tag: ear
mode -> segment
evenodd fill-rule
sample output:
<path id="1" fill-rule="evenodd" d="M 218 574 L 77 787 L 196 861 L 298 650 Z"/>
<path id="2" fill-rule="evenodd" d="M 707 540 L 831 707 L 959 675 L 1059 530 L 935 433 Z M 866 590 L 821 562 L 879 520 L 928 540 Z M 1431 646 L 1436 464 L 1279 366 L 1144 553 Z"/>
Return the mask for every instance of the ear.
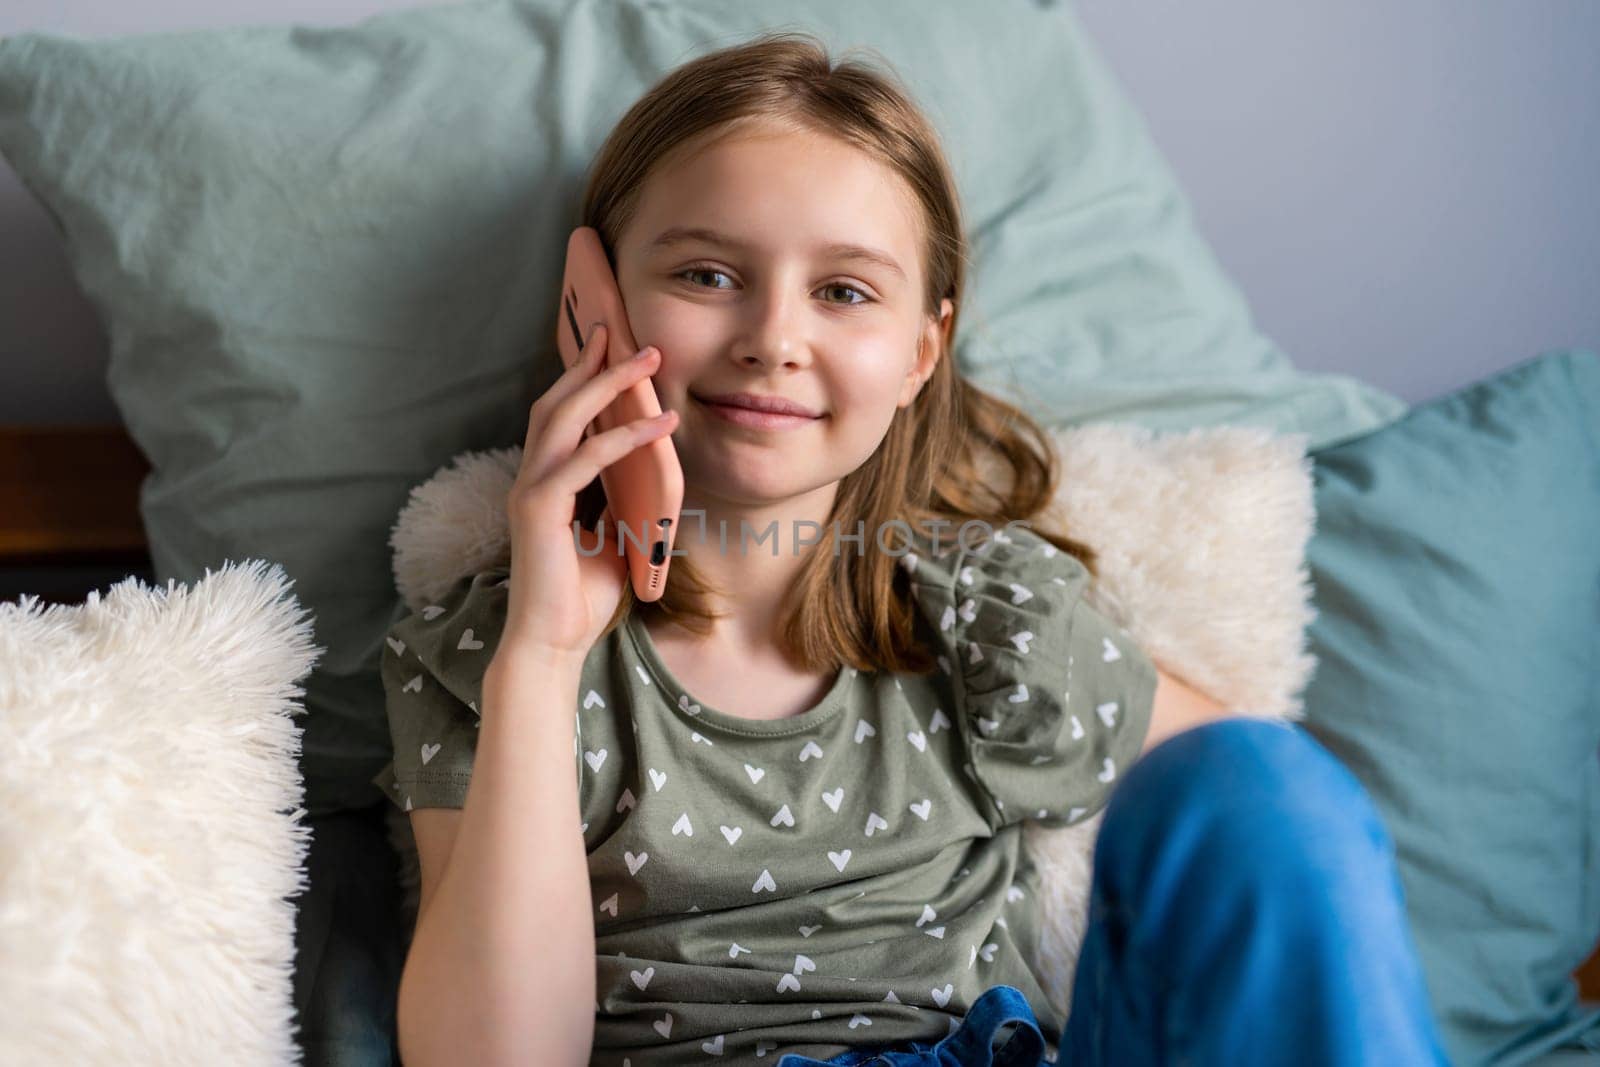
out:
<path id="1" fill-rule="evenodd" d="M 948 298 L 942 298 L 938 319 L 930 317 L 920 334 L 916 361 L 907 374 L 897 406 L 903 408 L 909 405 L 919 393 L 922 386 L 932 374 L 941 354 L 948 345 L 950 324 L 953 313 L 953 302 Z"/>

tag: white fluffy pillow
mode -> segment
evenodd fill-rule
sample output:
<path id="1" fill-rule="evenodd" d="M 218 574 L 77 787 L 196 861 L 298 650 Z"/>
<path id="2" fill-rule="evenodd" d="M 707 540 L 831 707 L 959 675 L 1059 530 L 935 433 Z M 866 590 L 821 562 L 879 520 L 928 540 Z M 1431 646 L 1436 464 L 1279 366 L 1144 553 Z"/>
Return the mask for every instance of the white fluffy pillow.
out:
<path id="1" fill-rule="evenodd" d="M 278 565 L 252 561 L 210 573 L 191 587 L 147 587 L 131 577 L 79 605 L 40 607 L 36 597 L 0 605 L 0 813 L 0 1064 L 282 1064 L 299 1062 L 292 996 L 295 896 L 306 887 L 304 864 L 309 844 L 299 763 L 303 690 L 295 685 L 322 655 Z"/>
<path id="2" fill-rule="evenodd" d="M 1102 423 L 1050 430 L 1064 472 L 1052 514 L 1099 553 L 1099 577 L 1086 595 L 1095 606 L 1128 630 L 1163 667 L 1225 703 L 1235 714 L 1295 721 L 1305 714 L 1299 696 L 1315 670 L 1316 658 L 1304 649 L 1306 628 L 1315 617 L 1305 550 L 1316 525 L 1313 486 L 1305 434 L 1280 435 L 1248 427 L 1211 427 L 1164 435 L 1133 424 Z M 504 500 L 521 462 L 521 447 L 463 454 L 412 491 L 390 538 L 397 589 L 412 611 L 438 599 L 460 578 L 510 558 Z M 1051 891 L 1042 907 L 1042 981 L 1055 1004 L 1070 1005 L 1072 981 L 1086 923 L 1094 843 L 1104 812 L 1075 826 L 1049 829 L 1031 823 L 1023 835 Z M 391 805 L 386 808 L 392 840 L 400 854 L 406 930 L 413 926 L 418 892 L 417 862 L 408 819 Z"/>

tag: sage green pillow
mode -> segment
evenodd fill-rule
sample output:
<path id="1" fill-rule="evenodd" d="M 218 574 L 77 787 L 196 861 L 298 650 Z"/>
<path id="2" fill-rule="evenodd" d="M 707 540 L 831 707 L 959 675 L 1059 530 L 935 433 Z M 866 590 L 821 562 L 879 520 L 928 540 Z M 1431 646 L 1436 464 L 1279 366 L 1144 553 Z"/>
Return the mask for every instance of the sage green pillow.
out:
<path id="1" fill-rule="evenodd" d="M 1581 1003 L 1571 974 L 1600 937 L 1600 356 L 1591 350 L 1552 351 L 1424 404 L 1385 429 L 1311 454 L 1318 526 L 1307 550 L 1318 614 L 1307 634 L 1319 664 L 1305 695 L 1306 728 L 1349 766 L 1372 794 L 1390 831 L 1418 951 L 1447 1051 L 1456 1067 L 1509 1067 L 1577 1048 L 1600 1061 L 1600 1005 Z"/>
<path id="2" fill-rule="evenodd" d="M 733 0 L 493 1 L 408 9 L 340 28 L 261 27 L 90 40 L 35 32 L 0 41 L 0 151 L 59 224 L 72 268 L 111 337 L 110 392 L 152 467 L 140 500 L 157 578 L 189 581 L 226 558 L 268 557 L 289 572 L 328 652 L 307 682 L 303 769 L 313 814 L 382 801 L 369 780 L 391 757 L 377 669 L 380 638 L 399 613 L 386 536 L 409 491 L 460 452 L 520 443 L 530 402 L 559 372 L 552 345 L 560 273 L 586 167 L 616 120 L 658 78 L 692 57 L 773 30 L 808 30 L 839 56 L 854 45 L 874 50 L 903 78 L 946 138 L 974 242 L 974 273 L 955 356 L 969 374 L 1054 425 L 1108 417 L 1163 429 L 1236 422 L 1307 434 L 1312 447 L 1366 432 L 1403 414 L 1403 400 L 1348 377 L 1302 374 L 1252 323 L 1246 303 L 1197 232 L 1184 198 L 1141 121 L 1066 7 L 1041 1 L 974 5 L 828 0 L 766 6 Z"/>

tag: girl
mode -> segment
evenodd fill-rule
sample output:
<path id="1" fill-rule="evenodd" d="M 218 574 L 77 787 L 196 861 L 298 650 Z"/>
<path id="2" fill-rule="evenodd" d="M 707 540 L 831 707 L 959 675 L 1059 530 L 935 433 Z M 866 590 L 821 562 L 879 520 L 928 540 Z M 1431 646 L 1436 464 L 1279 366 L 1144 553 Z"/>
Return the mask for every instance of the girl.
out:
<path id="1" fill-rule="evenodd" d="M 932 129 L 890 77 L 829 57 L 805 35 L 776 34 L 701 57 L 672 72 L 630 110 L 597 155 L 581 214 L 604 238 L 641 352 L 608 354 L 604 330 L 591 330 L 584 357 L 533 404 L 521 468 L 508 498 L 510 563 L 461 581 L 446 599 L 394 625 L 382 663 L 396 761 L 374 780 L 412 819 L 421 864 L 422 901 L 398 996 L 399 1047 L 407 1063 L 675 1064 L 708 1062 L 982 1064 L 1201 1062 L 1441 1063 L 1383 829 L 1352 776 L 1302 732 L 1238 718 L 1171 677 L 1084 599 L 1094 553 L 1061 531 L 1034 526 L 1054 497 L 1057 474 L 1046 435 L 1020 410 L 964 382 L 949 355 L 968 263 L 955 186 Z M 1022 823 L 1077 824 L 1107 807 L 1072 1007 L 1048 1002 L 1036 977 L 1038 877 L 1022 848 Z M 663 599 L 635 602 L 597 477 L 607 464 L 669 432 L 685 472 L 685 513 Z M 665 415 L 583 439 L 584 428 L 621 390 L 650 375 Z"/>

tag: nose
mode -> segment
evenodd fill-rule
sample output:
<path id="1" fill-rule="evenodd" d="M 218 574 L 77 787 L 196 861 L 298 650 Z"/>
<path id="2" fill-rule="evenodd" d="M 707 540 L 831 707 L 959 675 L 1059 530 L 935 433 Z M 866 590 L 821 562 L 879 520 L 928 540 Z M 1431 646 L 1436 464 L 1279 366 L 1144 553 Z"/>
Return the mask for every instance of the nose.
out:
<path id="1" fill-rule="evenodd" d="M 811 359 L 806 327 L 809 295 L 787 284 L 777 283 L 751 290 L 756 293 L 747 306 L 749 318 L 742 336 L 737 339 L 733 350 L 737 362 L 746 369 L 797 369 L 809 365 Z"/>

